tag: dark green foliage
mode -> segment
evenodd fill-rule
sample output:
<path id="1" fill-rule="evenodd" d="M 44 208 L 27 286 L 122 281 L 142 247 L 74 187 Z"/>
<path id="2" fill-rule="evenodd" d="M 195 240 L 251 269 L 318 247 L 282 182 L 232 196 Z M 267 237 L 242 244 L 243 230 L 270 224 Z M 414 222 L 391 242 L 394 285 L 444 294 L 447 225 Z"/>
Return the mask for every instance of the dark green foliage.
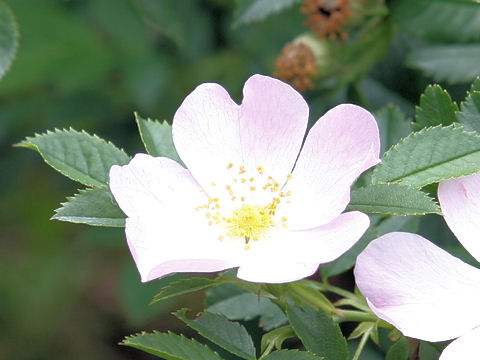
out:
<path id="1" fill-rule="evenodd" d="M 216 344 L 228 351 L 246 360 L 254 360 L 256 353 L 252 339 L 245 328 L 238 323 L 229 321 L 226 317 L 208 312 L 201 313 L 195 320 L 190 320 L 186 317 L 187 309 L 182 309 L 173 314 L 188 326 L 195 330 L 201 335 Z"/>
<path id="2" fill-rule="evenodd" d="M 429 85 L 421 96 L 420 99 L 420 105 L 416 107 L 415 122 L 413 125 L 414 130 L 419 130 L 425 127 L 431 127 L 439 125 L 447 126 L 450 125 L 456 121 L 455 113 L 458 109 L 458 107 L 452 100 L 448 92 L 443 89 L 438 85 Z"/>
<path id="3" fill-rule="evenodd" d="M 306 306 L 287 306 L 287 316 L 297 335 L 301 340 L 307 350 L 331 360 L 349 360 L 349 353 L 346 340 L 343 336 L 338 325 L 333 322 L 330 316 L 323 312 Z"/>
<path id="4" fill-rule="evenodd" d="M 182 335 L 178 335 L 171 333 L 164 333 L 154 332 L 152 333 L 143 333 L 126 337 L 121 344 L 139 349 L 152 354 L 163 358 L 167 360 L 189 360 L 193 359 L 204 360 L 221 360 L 222 358 L 216 353 L 207 347 L 192 339 L 188 339 Z"/>

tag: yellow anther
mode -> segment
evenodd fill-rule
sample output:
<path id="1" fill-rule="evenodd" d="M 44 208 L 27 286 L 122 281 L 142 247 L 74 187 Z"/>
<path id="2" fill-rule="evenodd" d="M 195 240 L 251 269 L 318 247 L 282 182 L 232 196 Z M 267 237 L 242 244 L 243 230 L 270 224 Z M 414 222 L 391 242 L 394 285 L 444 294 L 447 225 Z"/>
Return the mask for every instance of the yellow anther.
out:
<path id="1" fill-rule="evenodd" d="M 284 192 L 280 192 L 279 195 L 281 197 L 285 197 L 285 193 Z"/>
<path id="2" fill-rule="evenodd" d="M 216 186 L 216 183 L 215 182 L 211 182 L 212 187 L 213 186 Z"/>
<path id="3" fill-rule="evenodd" d="M 231 217 L 225 220 L 229 228 L 227 235 L 238 238 L 244 238 L 247 246 L 251 240 L 258 240 L 267 230 L 270 227 L 274 224 L 272 217 L 266 209 L 262 207 L 251 205 L 243 205 L 242 207 L 234 211 Z"/>
<path id="4" fill-rule="evenodd" d="M 233 167 L 233 163 L 229 163 L 227 166 L 227 169 L 231 169 Z"/>
<path id="5" fill-rule="evenodd" d="M 288 180 L 292 179 L 293 175 L 292 174 L 288 174 L 287 177 Z"/>
<path id="6" fill-rule="evenodd" d="M 232 196 L 231 199 L 233 201 L 237 198 L 234 196 Z"/>
<path id="7" fill-rule="evenodd" d="M 245 197 L 243 196 L 239 199 L 243 202 L 245 201 Z"/>
<path id="8" fill-rule="evenodd" d="M 246 172 L 243 165 L 239 167 L 239 174 L 242 174 Z"/>
<path id="9" fill-rule="evenodd" d="M 290 196 L 292 193 L 291 191 L 287 191 L 286 196 Z"/>
<path id="10" fill-rule="evenodd" d="M 256 187 L 254 186 L 250 186 L 250 190 L 253 191 L 257 190 L 256 189 Z"/>
<path id="11" fill-rule="evenodd" d="M 250 177 L 249 180 L 251 182 L 253 182 L 255 179 L 252 177 Z"/>
<path id="12" fill-rule="evenodd" d="M 286 217 L 282 217 L 281 220 L 282 222 L 286 222 L 287 220 L 287 218 Z"/>
<path id="13" fill-rule="evenodd" d="M 241 178 L 240 182 L 241 180 L 241 183 L 245 183 L 247 180 L 245 178 Z"/>
<path id="14" fill-rule="evenodd" d="M 230 191 L 231 191 L 231 186 L 230 185 L 226 185 L 226 189 Z"/>
<path id="15" fill-rule="evenodd" d="M 263 174 L 264 172 L 264 170 L 262 166 L 259 166 L 258 165 L 257 170 L 259 174 Z"/>
<path id="16" fill-rule="evenodd" d="M 204 215 L 208 218 L 210 218 L 212 216 L 211 212 L 208 212 Z"/>

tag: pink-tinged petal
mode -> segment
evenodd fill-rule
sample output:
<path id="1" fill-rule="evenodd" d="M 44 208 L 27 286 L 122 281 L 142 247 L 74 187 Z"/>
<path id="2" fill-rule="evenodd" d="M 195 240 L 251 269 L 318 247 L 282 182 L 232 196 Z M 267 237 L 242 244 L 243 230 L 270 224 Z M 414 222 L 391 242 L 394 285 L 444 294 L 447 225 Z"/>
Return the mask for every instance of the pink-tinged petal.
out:
<path id="1" fill-rule="evenodd" d="M 240 133 L 243 159 L 246 169 L 254 169 L 258 166 L 263 166 L 265 174 L 273 177 L 278 182 L 283 183 L 291 171 L 298 156 L 306 130 L 309 114 L 309 107 L 301 95 L 289 85 L 276 79 L 255 74 L 246 81 L 243 91 L 244 98 L 240 110 Z"/>
<path id="2" fill-rule="evenodd" d="M 252 263 L 246 266 L 242 266 L 238 269 L 237 276 L 239 278 L 247 281 L 261 283 L 284 283 L 302 279 L 314 274 L 318 268 L 319 264 L 317 263 L 306 263 L 296 262 L 280 263 L 277 261 L 273 261 L 269 259 L 265 259 L 259 263 Z"/>
<path id="3" fill-rule="evenodd" d="M 177 163 L 167 158 L 155 158 L 149 155 L 137 154 L 127 166 L 113 166 L 110 172 L 110 188 L 118 204 L 128 217 L 126 223 L 126 234 L 129 247 L 144 282 L 173 272 L 192 271 L 200 272 L 215 271 L 238 266 L 230 261 L 235 258 L 238 249 L 218 240 L 221 229 L 209 225 L 204 212 L 196 210 L 197 206 L 205 204 L 207 198 L 189 172 Z"/>
<path id="4" fill-rule="evenodd" d="M 439 341 L 451 339 L 460 336 L 480 324 L 480 313 L 475 307 L 480 301 L 480 270 L 473 267 L 456 258 L 427 240 L 416 234 L 395 232 L 384 235 L 371 242 L 358 257 L 354 272 L 357 285 L 376 315 L 398 328 L 404 335 L 429 341 Z"/>
<path id="5" fill-rule="evenodd" d="M 466 249 L 480 262 L 480 239 L 479 235 L 480 229 L 480 174 L 476 174 L 468 177 L 440 182 L 438 193 L 439 202 L 446 221 L 451 230 Z"/>
<path id="6" fill-rule="evenodd" d="M 208 193 L 216 192 L 214 186 L 223 189 L 231 180 L 231 173 L 227 172 L 227 168 L 230 163 L 237 166 L 236 171 L 243 162 L 241 148 L 239 130 L 239 106 L 231 98 L 227 91 L 218 84 L 206 83 L 200 85 L 186 97 L 174 116 L 172 127 L 172 133 L 174 144 L 179 155 L 195 178 Z"/>
<path id="7" fill-rule="evenodd" d="M 180 156 L 195 178 L 211 196 L 222 196 L 226 186 L 233 184 L 234 178 L 259 176 L 258 166 L 262 167 L 264 174 L 274 177 L 278 182 L 283 182 L 292 169 L 299 152 L 308 120 L 308 107 L 301 95 L 288 85 L 278 80 L 266 76 L 254 75 L 244 85 L 244 100 L 239 107 L 222 87 L 216 84 L 203 84 L 196 88 L 183 102 L 174 117 L 172 129 L 174 144 Z M 241 165 L 247 173 L 239 174 Z"/>
<path id="8" fill-rule="evenodd" d="M 455 340 L 445 348 L 440 357 L 439 360 L 464 360 L 477 359 L 479 355 L 480 333 L 480 326 L 463 335 Z"/>
<path id="9" fill-rule="evenodd" d="M 126 222 L 126 233 L 128 245 L 135 261 L 143 282 L 152 280 L 176 272 L 212 272 L 234 267 L 239 265 L 231 260 L 236 256 L 235 249 L 230 243 L 220 242 L 214 228 L 207 225 L 205 221 L 196 217 L 189 218 L 182 217 L 182 213 L 170 212 L 166 209 L 157 214 L 157 216 L 148 215 L 140 217 L 128 218 Z"/>
<path id="10" fill-rule="evenodd" d="M 241 263 L 237 276 L 242 279 L 255 282 L 280 283 L 298 280 L 313 274 L 321 263 L 325 263 L 335 260 L 352 247 L 359 239 L 367 229 L 369 225 L 369 217 L 361 212 L 348 212 L 341 215 L 328 224 L 310 230 L 298 231 L 292 231 L 277 229 L 267 237 L 253 244 L 251 249 L 247 251 Z"/>
<path id="11" fill-rule="evenodd" d="M 361 107 L 349 104 L 342 104 L 332 109 L 319 119 L 309 132 L 294 169 L 292 178 L 285 187 L 285 191 L 291 191 L 290 202 L 282 207 L 283 215 L 289 219 L 289 228 L 298 229 L 309 229 L 329 222 L 341 213 L 348 204 L 350 197 L 350 186 L 362 172 L 378 163 L 380 144 L 378 126 L 373 116 L 367 111 Z"/>
<path id="12" fill-rule="evenodd" d="M 146 214 L 154 214 L 158 208 L 167 206 L 174 209 L 183 209 L 193 213 L 196 206 L 204 204 L 207 200 L 206 195 L 202 193 L 198 184 L 188 171 L 174 161 L 167 158 L 157 158 L 144 154 L 137 154 L 127 165 L 123 166 L 114 165 L 110 170 L 109 186 L 119 206 L 128 217 L 139 216 Z"/>

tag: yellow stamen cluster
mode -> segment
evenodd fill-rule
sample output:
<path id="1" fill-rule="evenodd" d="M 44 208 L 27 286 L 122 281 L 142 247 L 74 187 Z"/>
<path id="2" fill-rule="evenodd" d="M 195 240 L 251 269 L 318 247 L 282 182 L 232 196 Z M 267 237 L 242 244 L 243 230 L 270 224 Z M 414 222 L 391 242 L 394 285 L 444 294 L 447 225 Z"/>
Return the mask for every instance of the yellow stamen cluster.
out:
<path id="1" fill-rule="evenodd" d="M 272 177 L 264 175 L 264 169 L 261 165 L 256 168 L 256 173 L 251 173 L 242 165 L 237 168 L 239 177 L 235 176 L 232 177 L 232 184 L 236 182 L 235 188 L 230 184 L 225 185 L 225 190 L 234 206 L 226 206 L 231 210 L 227 210 L 220 203 L 225 200 L 225 196 L 214 197 L 210 196 L 206 204 L 198 206 L 195 209 L 205 211 L 205 216 L 207 217 L 209 225 L 217 225 L 225 228 L 225 234 L 219 236 L 219 240 L 225 240 L 225 235 L 234 239 L 240 238 L 245 240 L 245 247 L 248 249 L 251 245 L 250 240 L 257 241 L 268 232 L 270 227 L 280 224 L 286 228 L 287 218 L 283 217 L 279 220 L 275 220 L 275 215 L 278 205 L 287 197 L 291 195 L 290 191 L 285 192 L 281 191 L 281 184 Z M 243 192 L 255 194 L 258 191 L 263 191 L 271 194 L 271 201 L 265 206 L 246 203 L 246 196 Z M 227 170 L 234 170 L 234 164 L 230 162 L 227 166 Z M 285 180 L 284 184 L 293 177 L 290 173 Z M 216 194 L 221 195 L 219 187 L 217 191 L 208 191 Z M 237 196 L 234 191 L 242 191 L 242 196 Z M 216 188 L 216 182 L 211 182 L 212 187 Z"/>
<path id="2" fill-rule="evenodd" d="M 241 238 L 245 239 L 245 244 L 248 249 L 250 246 L 250 240 L 257 241 L 267 230 L 269 228 L 274 225 L 273 216 L 275 213 L 276 204 L 273 203 L 266 207 L 262 207 L 254 205 L 243 205 L 238 209 L 233 211 L 232 216 L 223 220 L 226 222 L 228 230 L 227 235 L 234 238 Z"/>

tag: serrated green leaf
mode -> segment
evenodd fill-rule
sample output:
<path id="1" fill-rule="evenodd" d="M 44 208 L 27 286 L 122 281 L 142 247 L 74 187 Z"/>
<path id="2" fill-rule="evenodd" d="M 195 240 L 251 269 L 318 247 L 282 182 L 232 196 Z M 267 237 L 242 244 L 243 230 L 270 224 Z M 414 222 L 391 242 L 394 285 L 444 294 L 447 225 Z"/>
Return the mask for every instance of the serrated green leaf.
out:
<path id="1" fill-rule="evenodd" d="M 12 62 L 15 57 L 16 50 L 18 46 L 18 40 L 19 34 L 17 24 L 13 14 L 7 5 L 2 1 L 0 3 L 0 80 L 10 67 Z"/>
<path id="2" fill-rule="evenodd" d="M 450 42 L 471 41 L 480 39 L 480 3 L 474 0 L 404 0 L 393 3 L 392 14 L 394 19 L 403 29 L 409 33 L 428 40 Z"/>
<path id="3" fill-rule="evenodd" d="M 456 114 L 458 121 L 464 126 L 466 130 L 476 131 L 480 134 L 480 78 L 477 78 L 473 83 L 469 92 L 466 98 L 460 105 L 460 110 Z"/>
<path id="4" fill-rule="evenodd" d="M 318 356 L 307 351 L 289 350 L 282 350 L 271 353 L 262 359 L 267 360 L 324 360 L 327 359 L 321 356 Z"/>
<path id="5" fill-rule="evenodd" d="M 154 156 L 162 156 L 167 157 L 181 163 L 180 159 L 176 151 L 173 143 L 171 127 L 166 121 L 160 122 L 156 120 L 146 119 L 141 118 L 136 112 L 135 116 L 139 131 L 142 141 L 148 153 Z"/>
<path id="6" fill-rule="evenodd" d="M 228 351 L 235 355 L 247 360 L 255 360 L 256 351 L 252 339 L 245 328 L 238 323 L 229 321 L 226 317 L 216 314 L 205 312 L 194 320 L 191 320 L 186 317 L 187 309 L 181 309 L 173 314 L 188 326 L 196 331 L 202 336 Z"/>
<path id="7" fill-rule="evenodd" d="M 280 350 L 283 343 L 286 339 L 295 337 L 296 334 L 291 325 L 287 325 L 275 329 L 263 335 L 261 341 L 261 353 L 263 353 L 267 348 Z"/>
<path id="8" fill-rule="evenodd" d="M 155 332 L 151 333 L 143 333 L 126 337 L 120 344 L 139 349 L 146 352 L 163 358 L 167 360 L 223 360 L 219 355 L 209 348 L 193 339 L 184 338 L 184 336 L 171 333 L 164 333 Z"/>
<path id="9" fill-rule="evenodd" d="M 164 288 L 156 295 L 152 301 L 152 303 L 186 294 L 197 291 L 209 288 L 210 287 L 221 284 L 221 282 L 212 279 L 204 278 L 193 278 L 189 279 L 186 279 L 174 282 L 170 284 Z"/>
<path id="10" fill-rule="evenodd" d="M 372 174 L 372 183 L 399 183 L 416 187 L 422 187 L 429 184 L 453 178 L 470 175 L 480 171 L 480 136 L 473 132 L 467 132 L 461 127 L 452 125 L 448 127 L 441 127 L 427 128 L 409 135 L 386 153 L 382 161 L 375 169 Z"/>
<path id="11" fill-rule="evenodd" d="M 277 326 L 280 325 L 287 320 L 279 308 L 268 299 L 264 297 L 260 297 L 256 294 L 246 292 L 238 294 L 218 302 L 208 307 L 207 311 L 218 314 L 221 314 L 232 320 L 243 320 L 248 321 L 260 316 L 268 315 L 273 316 L 279 316 L 273 320 L 275 320 Z"/>
<path id="12" fill-rule="evenodd" d="M 206 302 L 207 306 L 206 311 L 222 315 L 226 317 L 230 320 L 239 320 L 248 321 L 260 317 L 259 322 L 259 326 L 268 331 L 285 323 L 287 320 L 285 316 L 278 306 L 273 303 L 265 296 L 259 296 L 258 291 L 255 294 L 232 284 L 223 284 L 210 289 L 207 292 Z"/>
<path id="13" fill-rule="evenodd" d="M 455 111 L 458 111 L 458 107 L 452 100 L 448 92 L 438 85 L 429 85 L 421 96 L 420 99 L 420 105 L 416 107 L 415 121 L 412 125 L 415 131 L 417 131 L 425 127 L 430 127 L 440 125 L 446 126 L 450 125 L 456 121 Z"/>
<path id="14" fill-rule="evenodd" d="M 300 339 L 307 350 L 324 357 L 329 360 L 349 360 L 349 352 L 346 340 L 343 335 L 338 325 L 334 323 L 332 319 L 325 313 L 306 306 L 299 306 L 287 305 L 287 316 L 297 335 Z"/>
<path id="15" fill-rule="evenodd" d="M 254 0 L 238 17 L 236 21 L 236 25 L 242 24 L 246 24 L 262 20 L 272 15 L 292 6 L 297 3 L 299 3 L 299 0 Z"/>
<path id="16" fill-rule="evenodd" d="M 403 335 L 399 340 L 392 345 L 387 352 L 385 360 L 408 360 L 409 356 L 409 346 L 408 341 Z"/>
<path id="17" fill-rule="evenodd" d="M 397 184 L 377 184 L 351 190 L 351 201 L 347 209 L 361 211 L 367 213 L 374 213 L 388 215 L 422 215 L 430 213 L 440 214 L 441 212 L 439 207 L 433 198 L 429 197 L 426 193 L 414 187 Z"/>
<path id="18" fill-rule="evenodd" d="M 466 83 L 473 81 L 476 77 L 480 76 L 480 69 L 477 64 L 480 63 L 480 44 L 457 44 L 424 46 L 412 51 L 407 59 L 407 65 L 420 70 L 437 81 L 444 81 L 451 84 Z"/>
<path id="19" fill-rule="evenodd" d="M 395 144 L 402 138 L 407 136 L 411 131 L 410 123 L 407 117 L 399 108 L 392 105 L 387 105 L 375 113 L 375 118 L 377 121 L 380 132 L 381 154 L 382 154 Z"/>
<path id="20" fill-rule="evenodd" d="M 40 153 L 45 162 L 64 175 L 87 186 L 101 187 L 107 185 L 109 171 L 112 165 L 123 165 L 128 163 L 130 159 L 128 155 L 122 150 L 117 148 L 111 143 L 104 140 L 94 135 L 90 135 L 84 131 L 79 132 L 71 128 L 68 130 L 61 130 L 57 129 L 41 134 L 37 134 L 33 137 L 28 137 L 17 145 L 18 146 L 32 149 Z"/>
<path id="21" fill-rule="evenodd" d="M 96 226 L 115 227 L 125 227 L 125 216 L 118 206 L 113 196 L 108 188 L 97 188 L 81 190 L 72 197 L 67 198 L 67 202 L 60 204 L 63 206 L 55 210 L 55 214 L 50 218 L 57 220 L 75 223 L 79 223 Z"/>
<path id="22" fill-rule="evenodd" d="M 460 123 L 464 126 L 466 130 L 473 131 L 480 133 L 480 91 L 475 91 L 470 93 L 465 100 L 465 101 L 461 103 L 461 111 L 456 114 L 458 118 Z"/>

